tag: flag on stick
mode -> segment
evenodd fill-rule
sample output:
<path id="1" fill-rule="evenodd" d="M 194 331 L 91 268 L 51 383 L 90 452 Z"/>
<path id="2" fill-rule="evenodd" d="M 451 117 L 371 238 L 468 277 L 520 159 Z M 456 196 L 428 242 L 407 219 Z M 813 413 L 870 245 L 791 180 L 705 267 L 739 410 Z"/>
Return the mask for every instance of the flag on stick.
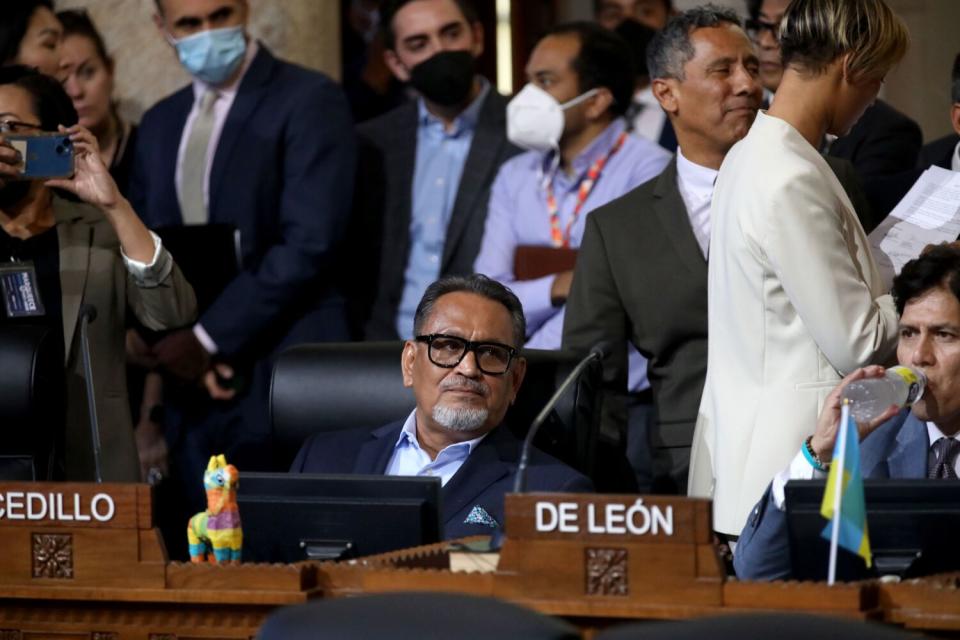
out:
<path id="1" fill-rule="evenodd" d="M 821 509 L 822 516 L 829 520 L 821 535 L 831 541 L 828 577 L 828 584 L 833 584 L 835 580 L 837 547 L 842 547 L 863 558 L 867 567 L 871 567 L 872 559 L 868 535 L 863 482 L 860 466 L 858 427 L 850 414 L 848 402 L 842 405 L 839 429 Z"/>

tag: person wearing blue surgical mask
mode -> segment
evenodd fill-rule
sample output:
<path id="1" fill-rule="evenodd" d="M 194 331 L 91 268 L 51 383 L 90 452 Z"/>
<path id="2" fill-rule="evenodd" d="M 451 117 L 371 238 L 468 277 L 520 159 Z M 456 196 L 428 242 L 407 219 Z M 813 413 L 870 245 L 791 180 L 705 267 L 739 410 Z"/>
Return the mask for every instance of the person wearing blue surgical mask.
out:
<path id="1" fill-rule="evenodd" d="M 158 13 L 154 17 L 155 23 L 176 51 L 179 60 L 187 72 L 199 81 L 215 86 L 229 85 L 239 74 L 247 48 L 247 37 L 245 31 L 249 10 L 246 0 L 157 0 Z"/>
<path id="2" fill-rule="evenodd" d="M 156 0 L 155 25 L 193 81 L 149 109 L 142 118 L 129 193 L 149 228 L 184 227 L 178 251 L 230 269 L 217 275 L 198 260 L 185 270 L 188 280 L 203 283 L 198 322 L 165 335 L 140 354 L 164 374 L 162 401 L 140 410 L 160 424 L 169 450 L 168 467 L 146 468 L 147 480 L 172 479 L 169 509 L 180 511 L 161 523 L 172 557 L 186 557 L 181 518 L 205 504 L 200 478 L 211 455 L 223 453 L 240 469 L 264 468 L 271 463 L 268 401 L 270 376 L 277 356 L 286 346 L 305 342 L 346 341 L 349 337 L 338 259 L 349 213 L 357 149 L 348 105 L 342 89 L 327 76 L 280 59 L 246 30 L 251 11 L 248 0 Z M 160 450 L 162 443 L 151 442 L 150 450 Z"/>

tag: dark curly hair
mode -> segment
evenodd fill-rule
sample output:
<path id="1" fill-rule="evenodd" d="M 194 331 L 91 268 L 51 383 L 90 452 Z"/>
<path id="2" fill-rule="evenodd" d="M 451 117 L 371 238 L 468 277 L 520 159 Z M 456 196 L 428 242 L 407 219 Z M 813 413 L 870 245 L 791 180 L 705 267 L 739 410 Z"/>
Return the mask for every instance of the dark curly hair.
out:
<path id="1" fill-rule="evenodd" d="M 960 243 L 944 243 L 937 245 L 930 245 L 924 249 L 920 256 L 906 263 L 900 273 L 894 278 L 892 292 L 898 313 L 901 315 L 907 303 L 932 289 L 940 287 L 948 289 L 960 301 Z"/>

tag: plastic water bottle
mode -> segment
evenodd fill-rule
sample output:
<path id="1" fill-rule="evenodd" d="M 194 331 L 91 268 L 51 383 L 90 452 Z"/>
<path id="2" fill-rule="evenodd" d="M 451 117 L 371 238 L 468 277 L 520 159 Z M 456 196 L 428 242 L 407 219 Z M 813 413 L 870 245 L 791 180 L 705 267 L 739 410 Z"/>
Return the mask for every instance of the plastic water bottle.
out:
<path id="1" fill-rule="evenodd" d="M 922 396 L 928 379 L 923 372 L 903 365 L 886 369 L 885 377 L 861 379 L 850 383 L 843 391 L 842 398 L 850 401 L 851 414 L 857 422 L 869 422 L 884 413 L 892 404 L 901 408 L 910 406 Z"/>

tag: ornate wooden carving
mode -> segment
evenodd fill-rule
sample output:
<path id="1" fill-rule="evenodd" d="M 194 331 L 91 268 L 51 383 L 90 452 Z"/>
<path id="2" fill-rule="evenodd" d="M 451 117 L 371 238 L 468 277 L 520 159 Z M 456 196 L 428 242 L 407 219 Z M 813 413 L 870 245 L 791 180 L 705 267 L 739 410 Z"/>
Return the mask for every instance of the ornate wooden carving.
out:
<path id="1" fill-rule="evenodd" d="M 118 640 L 120 636 L 116 633 L 110 632 L 93 632 L 91 635 L 91 640 Z"/>
<path id="2" fill-rule="evenodd" d="M 0 640 L 22 640 L 22 635 L 21 631 L 17 630 L 7 629 L 0 629 Z"/>
<path id="3" fill-rule="evenodd" d="M 590 595 L 617 596 L 629 596 L 628 550 L 620 548 L 585 548 L 586 578 L 585 594 Z"/>
<path id="4" fill-rule="evenodd" d="M 32 574 L 34 578 L 72 579 L 74 570 L 73 549 L 73 534 L 32 534 Z"/>

